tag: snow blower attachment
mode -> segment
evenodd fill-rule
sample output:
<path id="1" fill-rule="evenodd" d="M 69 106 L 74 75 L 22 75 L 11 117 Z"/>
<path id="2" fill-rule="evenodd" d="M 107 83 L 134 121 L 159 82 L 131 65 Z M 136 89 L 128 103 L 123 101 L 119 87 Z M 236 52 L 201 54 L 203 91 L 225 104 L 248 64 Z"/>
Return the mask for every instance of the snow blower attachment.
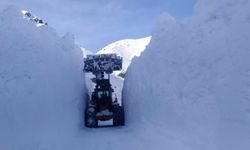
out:
<path id="1" fill-rule="evenodd" d="M 124 125 L 124 112 L 122 104 L 119 104 L 116 97 L 114 95 L 114 91 L 111 86 L 110 79 L 110 75 L 113 71 L 117 71 L 122 69 L 122 57 L 120 57 L 115 54 L 100 54 L 96 55 L 88 55 L 84 60 L 85 64 L 84 65 L 84 71 L 88 73 L 90 72 L 95 75 L 95 88 L 91 96 L 90 100 L 87 101 L 85 111 L 85 126 L 91 128 L 111 126 L 120 126 Z"/>

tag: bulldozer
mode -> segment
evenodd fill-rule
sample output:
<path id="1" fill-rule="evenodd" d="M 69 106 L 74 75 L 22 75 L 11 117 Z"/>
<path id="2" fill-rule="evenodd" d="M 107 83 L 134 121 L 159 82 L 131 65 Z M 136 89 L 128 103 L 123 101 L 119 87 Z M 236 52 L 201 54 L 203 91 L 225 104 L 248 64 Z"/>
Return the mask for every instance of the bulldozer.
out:
<path id="1" fill-rule="evenodd" d="M 114 71 L 118 71 L 122 69 L 122 57 L 118 56 L 115 54 L 98 54 L 94 55 L 88 55 L 84 60 L 84 73 L 92 73 L 95 77 L 93 81 L 95 84 L 94 90 L 89 98 L 86 102 L 85 113 L 85 126 L 90 128 L 105 127 L 122 126 L 125 124 L 124 115 L 124 110 L 123 106 L 121 102 L 119 103 L 110 82 L 110 76 Z"/>

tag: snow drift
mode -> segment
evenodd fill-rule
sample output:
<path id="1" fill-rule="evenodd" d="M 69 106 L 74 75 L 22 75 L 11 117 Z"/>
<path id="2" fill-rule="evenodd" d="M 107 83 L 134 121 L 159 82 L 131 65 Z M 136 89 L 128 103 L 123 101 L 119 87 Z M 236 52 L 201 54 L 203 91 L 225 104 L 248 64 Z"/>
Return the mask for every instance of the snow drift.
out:
<path id="1" fill-rule="evenodd" d="M 174 18 L 167 14 L 162 15 L 152 37 L 151 42 L 147 48 L 140 57 L 134 60 L 128 70 L 126 76 L 123 95 L 124 99 L 128 126 L 146 126 L 144 130 L 153 132 L 158 135 L 153 136 L 149 143 L 154 145 L 163 149 L 223 150 L 247 150 L 250 146 L 250 55 L 250 1 L 246 0 L 241 0 L 237 1 L 231 0 L 200 0 L 196 6 L 193 16 L 182 22 L 177 22 Z"/>
<path id="2" fill-rule="evenodd" d="M 82 70 L 82 66 L 83 62 L 82 57 L 81 50 L 75 46 L 73 37 L 69 34 L 61 38 L 55 32 L 51 27 L 45 26 L 41 26 L 37 27 L 35 22 L 23 18 L 21 11 L 12 6 L 5 9 L 0 10 L 0 149 L 5 150 L 14 149 L 23 150 L 32 149 L 30 150 L 45 149 L 71 149 L 71 142 L 75 135 L 83 125 L 82 120 L 81 104 L 83 100 L 84 90 L 84 80 Z"/>

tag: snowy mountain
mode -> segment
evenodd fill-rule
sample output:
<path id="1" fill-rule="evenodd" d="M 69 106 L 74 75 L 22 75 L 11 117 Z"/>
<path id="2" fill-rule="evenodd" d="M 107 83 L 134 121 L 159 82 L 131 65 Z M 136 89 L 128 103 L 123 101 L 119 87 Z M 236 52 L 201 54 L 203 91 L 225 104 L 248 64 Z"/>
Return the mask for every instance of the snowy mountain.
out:
<path id="1" fill-rule="evenodd" d="M 118 74 L 122 72 L 123 73 L 125 73 L 131 62 L 134 57 L 139 57 L 142 51 L 144 51 L 146 47 L 149 43 L 151 38 L 151 36 L 148 37 L 139 39 L 127 39 L 118 41 L 110 44 L 104 47 L 104 48 L 97 52 L 97 54 L 104 54 L 115 53 L 123 57 L 123 70 L 116 73 Z"/>

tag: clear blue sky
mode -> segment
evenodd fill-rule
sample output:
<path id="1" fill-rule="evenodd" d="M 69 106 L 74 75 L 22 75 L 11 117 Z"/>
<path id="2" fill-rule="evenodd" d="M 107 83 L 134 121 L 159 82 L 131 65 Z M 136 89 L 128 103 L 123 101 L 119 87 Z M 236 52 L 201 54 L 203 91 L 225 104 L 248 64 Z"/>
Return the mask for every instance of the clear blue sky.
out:
<path id="1" fill-rule="evenodd" d="M 179 20 L 191 15 L 192 15 L 193 8 L 197 0 L 1 0 L 0 5 L 5 1 L 9 3 L 13 3 L 20 6 L 20 8 L 29 10 L 34 14 L 48 22 L 48 24 L 56 29 L 60 35 L 62 35 L 69 32 L 75 35 L 76 43 L 85 48 L 94 51 L 98 50 L 110 43 L 121 39 L 130 38 L 141 38 L 150 35 L 159 15 L 165 12 L 167 12 L 177 19 Z"/>

